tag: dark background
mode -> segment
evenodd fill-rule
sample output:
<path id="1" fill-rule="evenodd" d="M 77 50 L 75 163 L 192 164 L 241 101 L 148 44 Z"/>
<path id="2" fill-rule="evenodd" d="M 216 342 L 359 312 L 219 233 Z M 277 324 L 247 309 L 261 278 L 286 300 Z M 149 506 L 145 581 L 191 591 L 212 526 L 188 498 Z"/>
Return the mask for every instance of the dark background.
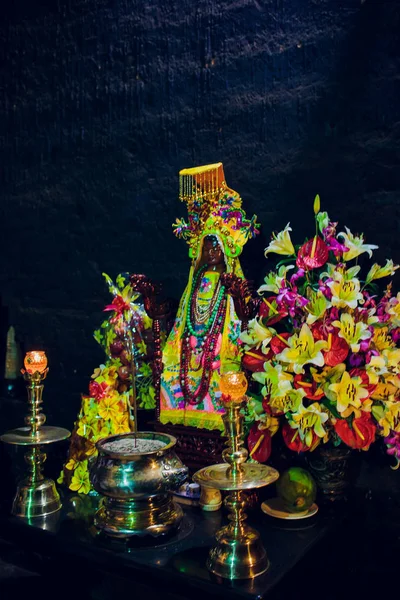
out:
<path id="1" fill-rule="evenodd" d="M 257 213 L 263 234 L 244 249 L 243 264 L 247 275 L 259 283 L 269 265 L 262 254 L 272 230 L 281 230 L 290 220 L 296 242 L 313 233 L 312 201 L 317 192 L 332 218 L 356 232 L 364 231 L 368 242 L 381 246 L 374 258 L 400 260 L 399 246 L 400 20 L 399 1 L 379 0 L 192 0 L 3 0 L 0 12 L 0 177 L 1 181 L 0 294 L 24 349 L 43 348 L 48 353 L 50 370 L 45 389 L 45 409 L 49 422 L 71 427 L 79 406 L 79 394 L 86 391 L 89 377 L 103 356 L 91 334 L 103 319 L 102 307 L 111 300 L 101 273 L 115 277 L 120 271 L 141 272 L 163 282 L 170 297 L 179 298 L 186 281 L 189 263 L 186 244 L 174 238 L 170 223 L 187 212 L 178 199 L 178 170 L 183 168 L 222 160 L 228 184 L 242 195 L 247 214 Z"/>

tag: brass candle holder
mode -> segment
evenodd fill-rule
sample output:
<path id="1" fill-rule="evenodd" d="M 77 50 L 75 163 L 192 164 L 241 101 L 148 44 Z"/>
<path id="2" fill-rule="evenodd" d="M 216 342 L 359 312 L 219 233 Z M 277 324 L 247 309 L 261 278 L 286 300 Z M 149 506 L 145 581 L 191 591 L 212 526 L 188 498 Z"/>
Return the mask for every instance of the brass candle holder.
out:
<path id="1" fill-rule="evenodd" d="M 246 579 L 255 577 L 267 571 L 269 562 L 258 532 L 244 523 L 247 517 L 244 511 L 247 501 L 244 491 L 266 486 L 278 479 L 279 473 L 269 466 L 255 463 L 246 463 L 248 452 L 243 446 L 243 417 L 240 410 L 245 400 L 244 394 L 247 390 L 247 381 L 244 373 L 231 371 L 221 375 L 220 388 L 223 394 L 222 401 L 226 409 L 223 419 L 227 441 L 227 447 L 223 452 L 223 463 L 203 468 L 193 475 L 193 480 L 202 486 L 230 491 L 224 502 L 230 513 L 228 517 L 230 523 L 216 533 L 217 545 L 210 551 L 207 563 L 208 570 L 221 577 L 231 579 Z"/>
<path id="2" fill-rule="evenodd" d="M 47 455 L 41 451 L 41 446 L 63 440 L 69 437 L 70 433 L 67 429 L 51 426 L 43 426 L 47 418 L 41 411 L 43 388 L 43 382 L 48 373 L 47 360 L 44 352 L 40 351 L 27 352 L 24 362 L 25 369 L 21 370 L 27 386 L 29 413 L 24 419 L 26 426 L 9 431 L 0 436 L 1 441 L 10 444 L 30 447 L 24 458 L 28 466 L 28 474 L 23 480 L 19 482 L 12 506 L 12 514 L 19 517 L 42 517 L 55 512 L 61 508 L 61 501 L 54 481 L 44 477 L 42 470 Z"/>

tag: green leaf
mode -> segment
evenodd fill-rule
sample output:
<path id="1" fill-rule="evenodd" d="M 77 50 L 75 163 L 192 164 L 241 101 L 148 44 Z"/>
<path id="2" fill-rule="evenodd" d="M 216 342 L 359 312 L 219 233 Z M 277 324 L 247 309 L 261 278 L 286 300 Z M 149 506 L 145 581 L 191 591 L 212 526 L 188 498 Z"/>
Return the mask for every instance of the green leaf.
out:
<path id="1" fill-rule="evenodd" d="M 324 397 L 320 402 L 322 404 L 337 418 L 339 419 L 343 419 L 342 418 L 340 414 L 337 410 L 335 406 L 328 398 Z"/>

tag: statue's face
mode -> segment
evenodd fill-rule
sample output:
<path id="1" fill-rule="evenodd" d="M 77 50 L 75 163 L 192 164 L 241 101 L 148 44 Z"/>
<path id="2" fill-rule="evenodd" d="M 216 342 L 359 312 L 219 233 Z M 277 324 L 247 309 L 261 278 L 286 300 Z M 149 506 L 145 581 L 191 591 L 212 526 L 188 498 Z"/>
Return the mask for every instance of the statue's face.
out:
<path id="1" fill-rule="evenodd" d="M 212 266 L 220 265 L 224 263 L 224 255 L 216 237 L 206 237 L 203 243 L 202 254 L 202 258 L 207 265 Z"/>

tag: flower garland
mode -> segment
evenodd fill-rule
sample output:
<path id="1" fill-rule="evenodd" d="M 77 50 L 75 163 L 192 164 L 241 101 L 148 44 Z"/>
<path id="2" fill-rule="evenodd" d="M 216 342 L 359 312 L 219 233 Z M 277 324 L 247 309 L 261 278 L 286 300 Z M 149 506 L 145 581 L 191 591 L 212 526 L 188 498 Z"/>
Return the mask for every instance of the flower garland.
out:
<path id="1" fill-rule="evenodd" d="M 137 294 L 131 288 L 128 275 L 118 275 L 115 285 L 107 275 L 103 274 L 114 297 L 112 303 L 107 305 L 104 310 L 112 315 L 94 332 L 94 337 L 104 350 L 108 359 L 95 370 L 91 377 L 88 395 L 82 395 L 80 411 L 72 433 L 68 457 L 58 481 L 65 484 L 72 491 L 87 495 L 91 490 L 89 475 L 89 463 L 97 457 L 96 442 L 110 435 L 129 433 L 133 428 L 133 420 L 131 400 L 132 362 L 133 351 L 137 368 L 135 381 L 138 405 L 144 408 L 155 408 L 155 390 L 153 385 L 151 361 L 150 357 L 151 351 L 151 321 L 147 316 Z"/>

